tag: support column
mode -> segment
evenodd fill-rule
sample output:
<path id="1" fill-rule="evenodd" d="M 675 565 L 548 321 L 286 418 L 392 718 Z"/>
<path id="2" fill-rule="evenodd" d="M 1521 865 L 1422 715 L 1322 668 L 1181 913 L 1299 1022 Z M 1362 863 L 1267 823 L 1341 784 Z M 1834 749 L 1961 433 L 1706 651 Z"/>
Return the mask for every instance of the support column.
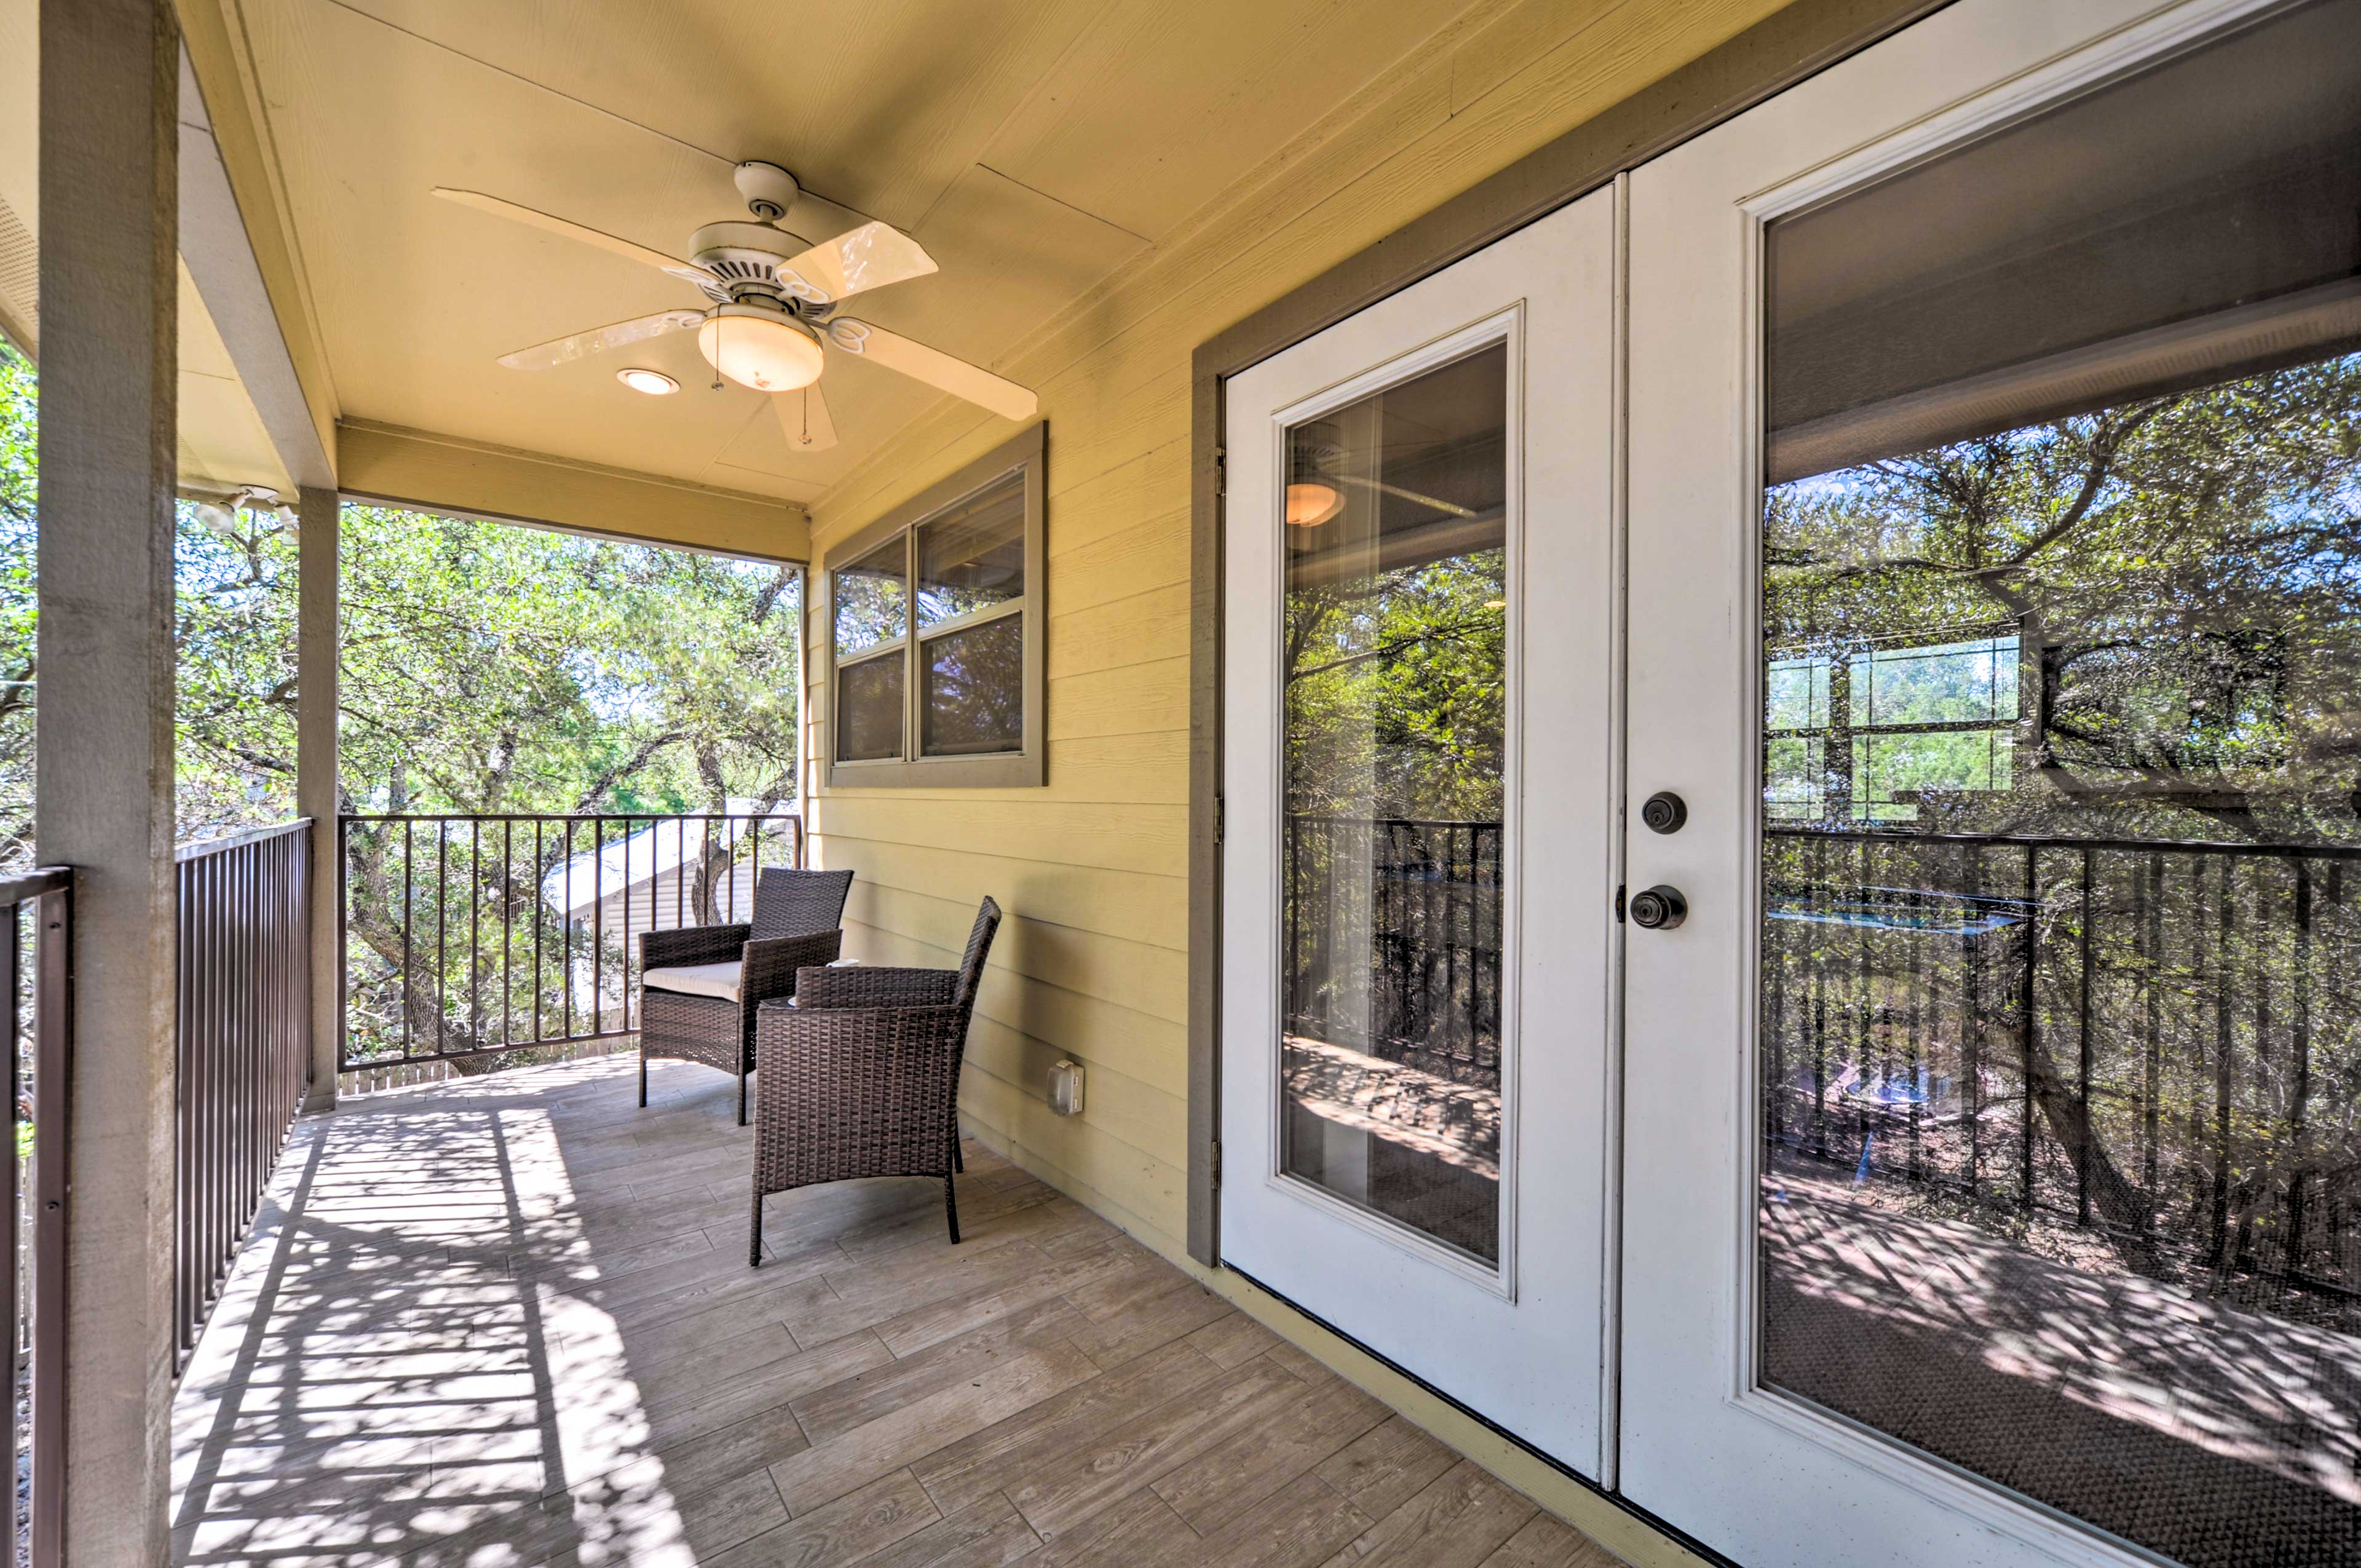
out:
<path id="1" fill-rule="evenodd" d="M 340 510 L 336 489 L 306 486 L 300 493 L 297 777 L 298 812 L 312 817 L 311 948 L 311 1086 L 304 1102 L 305 1112 L 333 1109 L 336 1097 L 336 1070 L 342 1026 L 342 962 L 338 938 L 341 887 L 337 820 L 339 806 L 338 674 Z"/>
<path id="2" fill-rule="evenodd" d="M 41 0 L 39 17 L 39 461 L 38 766 L 35 832 L 38 859 L 76 868 L 72 1062 L 61 1129 L 69 1141 L 62 1561 L 70 1565 L 161 1564 L 166 1559 L 172 1322 L 175 992 L 173 524 L 176 444 L 177 22 L 167 0 Z M 43 1136 L 49 1136 L 51 1086 L 42 1086 Z"/>

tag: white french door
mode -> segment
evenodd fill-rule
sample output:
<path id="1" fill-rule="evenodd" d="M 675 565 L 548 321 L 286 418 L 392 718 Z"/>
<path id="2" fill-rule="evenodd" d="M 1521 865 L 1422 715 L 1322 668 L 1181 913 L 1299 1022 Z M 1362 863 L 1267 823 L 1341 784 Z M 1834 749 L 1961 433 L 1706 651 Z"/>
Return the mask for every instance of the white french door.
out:
<path id="1" fill-rule="evenodd" d="M 1612 470 L 1614 195 L 1602 192 L 1231 378 L 1226 385 L 1224 860 L 1221 1249 L 1224 1261 L 1529 1442 L 1594 1475 L 1602 1463 L 1613 875 L 1615 585 Z"/>
<path id="2" fill-rule="evenodd" d="M 1635 171 L 1630 179 L 1628 798 L 1677 792 L 1686 827 L 1624 826 L 1629 886 L 1678 890 L 1687 915 L 1625 936 L 1621 1489 L 1748 1568 L 2176 1561 L 2215 1565 L 2361 1561 L 2361 1251 L 2352 1241 L 2361 1130 L 2351 1089 L 2361 1030 L 2347 995 L 2360 835 L 2350 799 L 2361 625 L 2350 587 L 2361 549 L 2359 7 L 2107 0 L 1963 0 Z"/>

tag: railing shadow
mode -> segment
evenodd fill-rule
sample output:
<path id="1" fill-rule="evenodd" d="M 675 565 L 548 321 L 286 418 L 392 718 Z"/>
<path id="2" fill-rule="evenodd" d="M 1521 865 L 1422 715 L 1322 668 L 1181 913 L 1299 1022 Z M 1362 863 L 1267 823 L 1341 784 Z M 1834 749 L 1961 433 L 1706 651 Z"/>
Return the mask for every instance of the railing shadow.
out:
<path id="1" fill-rule="evenodd" d="M 564 1346 L 552 1321 L 570 1266 L 595 1279 L 585 1223 L 573 1204 L 565 1148 L 545 1092 L 520 1092 L 493 1080 L 384 1101 L 304 1124 L 253 1245 L 263 1262 L 240 1271 L 183 1386 L 178 1407 L 174 1561 L 185 1563 L 528 1563 L 601 1542 L 635 1560 L 609 1521 L 543 1507 L 584 1475 L 609 1472 L 635 1457 L 647 1429 L 620 1371 L 579 1320 Z M 488 1527 L 510 1525 L 531 1514 L 533 1555 L 483 1554 Z M 642 1516 L 662 1506 L 656 1484 L 628 1499 Z"/>
<path id="2" fill-rule="evenodd" d="M 301 1124 L 252 1241 L 192 1360 L 175 1407 L 173 1562 L 210 1568 L 535 1568 L 542 1563 L 686 1565 L 721 1532 L 731 1541 L 787 1521 L 765 1468 L 807 1446 L 786 1400 L 892 1360 L 875 1336 L 844 1332 L 847 1310 L 821 1272 L 862 1245 L 940 1234 L 939 1185 L 862 1182 L 774 1201 L 767 1268 L 745 1266 L 746 1133 L 734 1124 L 734 1088 L 725 1077 L 685 1065 L 658 1072 L 644 1111 L 621 1064 L 593 1058 L 379 1097 Z"/>
<path id="3" fill-rule="evenodd" d="M 1839 1178 L 1789 1170 L 1764 1179 L 1764 1379 L 2176 1557 L 2228 1564 L 2361 1561 L 2361 1342 L 2324 1329 L 2201 1299 L 2133 1275 L 2094 1276 L 2011 1245 L 1970 1225 L 1894 1213 L 1850 1197 Z M 2268 1530 L 2224 1530 L 2222 1500 L 2231 1498 Z"/>

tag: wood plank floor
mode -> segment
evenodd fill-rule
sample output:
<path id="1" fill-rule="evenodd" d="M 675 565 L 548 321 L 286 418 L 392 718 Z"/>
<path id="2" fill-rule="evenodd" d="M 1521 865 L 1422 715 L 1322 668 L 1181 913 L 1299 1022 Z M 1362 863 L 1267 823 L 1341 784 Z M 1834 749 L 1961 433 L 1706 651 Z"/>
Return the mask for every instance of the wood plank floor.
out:
<path id="1" fill-rule="evenodd" d="M 257 1231 L 187 1371 L 175 1410 L 175 1560 L 179 1563 L 495 1568 L 604 1564 L 931 1568 L 951 1565 L 1526 1568 L 1612 1563 L 1596 1545 L 1255 1323 L 1103 1221 L 972 1143 L 959 1187 L 964 1243 L 947 1244 L 937 1182 L 856 1181 L 771 1198 L 763 1268 L 746 1264 L 748 1145 L 727 1079 L 685 1063 L 656 1066 L 649 1108 L 634 1106 L 635 1058 L 621 1056 L 492 1076 L 362 1103 L 301 1124 Z"/>

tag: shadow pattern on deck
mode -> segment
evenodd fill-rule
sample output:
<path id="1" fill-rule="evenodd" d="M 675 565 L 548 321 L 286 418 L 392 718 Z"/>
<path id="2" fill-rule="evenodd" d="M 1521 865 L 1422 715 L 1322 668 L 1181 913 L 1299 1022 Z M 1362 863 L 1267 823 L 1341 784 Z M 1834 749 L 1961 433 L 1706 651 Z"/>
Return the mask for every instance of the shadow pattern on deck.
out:
<path id="1" fill-rule="evenodd" d="M 1613 1559 L 1506 1486 L 1402 1420 L 1070 1200 L 972 1144 L 959 1196 L 966 1243 L 948 1245 L 935 1182 L 879 1180 L 810 1189 L 768 1200 L 764 1268 L 742 1259 L 750 1151 L 727 1080 L 687 1066 L 659 1065 L 648 1110 L 636 1110 L 628 1058 L 512 1071 L 361 1102 L 300 1125 L 251 1241 L 186 1375 L 175 1409 L 175 1563 L 280 1568 L 533 1568 L 598 1564 L 1035 1564 L 1439 1565 L 1605 1568 Z"/>

